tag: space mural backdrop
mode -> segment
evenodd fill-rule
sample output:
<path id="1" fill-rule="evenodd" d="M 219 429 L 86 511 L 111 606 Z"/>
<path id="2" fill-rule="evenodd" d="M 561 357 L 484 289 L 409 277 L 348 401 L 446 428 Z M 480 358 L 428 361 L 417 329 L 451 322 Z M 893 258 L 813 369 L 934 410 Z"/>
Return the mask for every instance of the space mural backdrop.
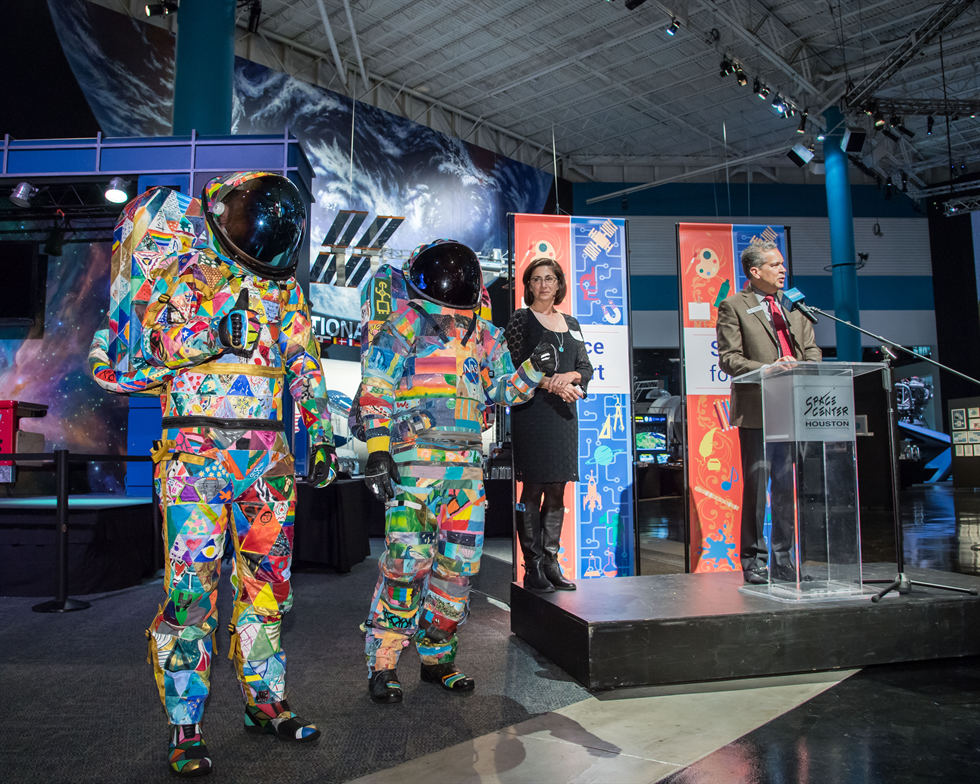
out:
<path id="1" fill-rule="evenodd" d="M 387 245 L 404 251 L 439 237 L 452 237 L 483 253 L 507 246 L 506 213 L 537 213 L 543 209 L 553 182 L 551 175 L 384 111 L 241 58 L 236 58 L 232 126 L 234 134 L 280 134 L 286 128 L 302 142 L 316 173 L 310 240 L 313 259 L 338 209 L 365 210 L 373 214 L 405 216 L 405 220 Z M 49 445 L 87 451 L 125 451 L 126 400 L 108 395 L 87 380 L 86 346 L 108 301 L 108 244 L 96 246 L 65 245 L 65 255 L 49 266 L 46 332 L 40 341 L 0 340 L 0 396 L 52 404 L 50 416 L 28 426 L 46 431 Z M 169 32 L 83 0 L 49 0 L 48 9 L 73 72 L 105 136 L 168 136 L 172 104 L 175 39 Z M 111 492 L 119 485 L 117 478 L 93 481 L 93 491 Z M 43 374 L 25 364 L 29 356 L 43 364 Z M 351 126 L 353 130 L 353 167 L 351 163 Z"/>

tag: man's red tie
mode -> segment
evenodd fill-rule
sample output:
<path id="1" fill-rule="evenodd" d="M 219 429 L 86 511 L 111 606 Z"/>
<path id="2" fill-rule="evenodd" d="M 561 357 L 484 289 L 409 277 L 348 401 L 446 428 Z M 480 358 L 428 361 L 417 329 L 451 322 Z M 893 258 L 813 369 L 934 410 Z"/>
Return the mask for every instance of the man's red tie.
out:
<path id="1" fill-rule="evenodd" d="M 776 303 L 774 295 L 765 295 L 764 300 L 768 306 L 772 321 L 773 328 L 778 340 L 782 356 L 794 357 L 794 353 L 791 345 L 788 325 L 778 304 Z"/>

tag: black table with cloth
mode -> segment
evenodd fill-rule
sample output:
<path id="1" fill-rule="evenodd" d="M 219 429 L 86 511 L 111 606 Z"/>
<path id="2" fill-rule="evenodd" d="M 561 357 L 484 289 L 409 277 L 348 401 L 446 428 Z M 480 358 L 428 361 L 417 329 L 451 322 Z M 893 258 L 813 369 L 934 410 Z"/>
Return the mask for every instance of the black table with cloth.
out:
<path id="1" fill-rule="evenodd" d="M 363 479 L 338 479 L 326 487 L 320 489 L 304 483 L 298 483 L 294 526 L 293 561 L 297 566 L 312 565 L 327 566 L 343 573 L 349 572 L 353 566 L 365 560 L 370 553 L 369 537 L 373 531 L 383 530 L 384 506 L 368 490 Z"/>

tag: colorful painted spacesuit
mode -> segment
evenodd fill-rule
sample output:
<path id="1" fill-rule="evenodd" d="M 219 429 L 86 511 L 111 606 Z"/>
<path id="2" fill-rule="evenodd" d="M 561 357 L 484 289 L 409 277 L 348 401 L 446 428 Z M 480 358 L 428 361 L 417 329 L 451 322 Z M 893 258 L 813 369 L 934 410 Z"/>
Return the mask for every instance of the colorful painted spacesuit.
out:
<path id="1" fill-rule="evenodd" d="M 528 400 L 547 369 L 537 354 L 515 371 L 501 331 L 475 313 L 483 286 L 477 257 L 466 247 L 445 239 L 416 250 L 406 266 L 411 301 L 390 316 L 363 355 L 360 405 L 370 457 L 365 472 L 369 487 L 386 501 L 386 551 L 380 562 L 381 573 L 367 624 L 366 648 L 371 696 L 380 702 L 400 702 L 400 687 L 394 673 L 400 653 L 414 638 L 423 662 L 422 676 L 453 690 L 473 689 L 473 682 L 456 669 L 457 627 L 466 617 L 471 577 L 478 572 L 483 541 L 485 495 L 482 478 L 482 411 L 495 403 L 512 404 Z"/>
<path id="2" fill-rule="evenodd" d="M 293 740 L 313 740 L 320 732 L 291 712 L 285 702 L 285 658 L 280 641 L 281 617 L 292 605 L 290 574 L 295 499 L 294 466 L 282 420 L 283 391 L 286 383 L 314 445 L 312 481 L 322 486 L 334 478 L 332 435 L 317 343 L 311 331 L 309 310 L 293 274 L 306 223 L 305 207 L 296 188 L 280 175 L 255 172 L 212 180 L 205 188 L 203 204 L 208 226 L 207 245 L 176 254 L 153 286 L 142 321 L 141 354 L 150 366 L 169 370 L 161 398 L 164 433 L 154 447 L 155 479 L 165 523 L 167 598 L 148 630 L 151 659 L 159 692 L 171 727 L 170 766 L 180 775 L 200 775 L 211 767 L 197 726 L 203 715 L 217 624 L 216 602 L 220 563 L 229 536 L 235 552 L 231 579 L 235 589 L 231 649 L 245 702 L 245 729 Z M 160 378 L 135 367 L 133 376 Z"/>

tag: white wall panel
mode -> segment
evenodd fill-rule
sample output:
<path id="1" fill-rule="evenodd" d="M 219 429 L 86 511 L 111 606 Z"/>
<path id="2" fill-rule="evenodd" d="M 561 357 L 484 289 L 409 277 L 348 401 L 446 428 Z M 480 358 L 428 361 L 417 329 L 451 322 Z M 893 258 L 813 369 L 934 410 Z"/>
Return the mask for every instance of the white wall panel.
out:
<path id="1" fill-rule="evenodd" d="M 867 266 L 859 271 L 858 275 L 899 275 L 932 276 L 927 220 L 921 219 L 887 218 L 855 218 L 854 225 L 856 252 L 870 254 Z M 629 232 L 631 275 L 677 275 L 675 224 L 681 222 L 712 222 L 704 217 L 693 218 L 658 216 L 629 217 Z M 791 243 L 794 275 L 830 275 L 830 247 L 829 218 L 738 217 L 734 218 L 719 218 L 717 222 L 756 224 L 785 225 L 791 227 Z M 878 222 L 883 236 L 875 236 L 872 229 Z"/>

